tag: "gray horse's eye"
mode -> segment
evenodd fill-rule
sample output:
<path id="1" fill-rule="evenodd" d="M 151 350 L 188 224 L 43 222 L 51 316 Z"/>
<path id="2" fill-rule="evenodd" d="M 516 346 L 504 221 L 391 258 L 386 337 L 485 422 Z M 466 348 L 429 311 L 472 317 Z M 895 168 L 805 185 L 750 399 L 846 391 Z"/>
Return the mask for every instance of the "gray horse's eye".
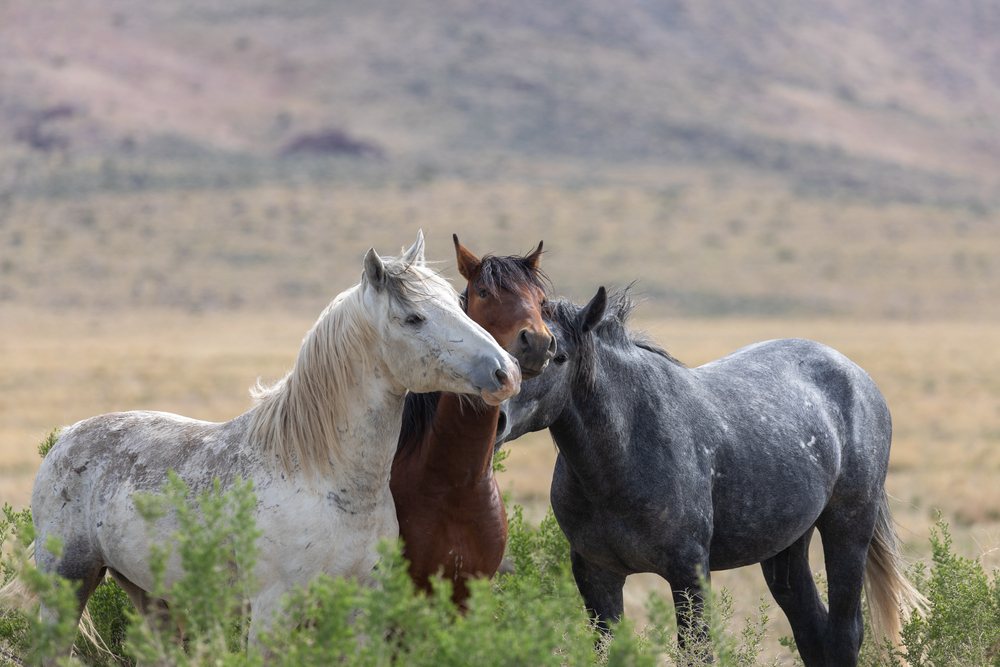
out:
<path id="1" fill-rule="evenodd" d="M 568 354 L 564 353 L 559 353 L 552 359 L 555 363 L 560 365 L 565 364 L 568 360 Z"/>

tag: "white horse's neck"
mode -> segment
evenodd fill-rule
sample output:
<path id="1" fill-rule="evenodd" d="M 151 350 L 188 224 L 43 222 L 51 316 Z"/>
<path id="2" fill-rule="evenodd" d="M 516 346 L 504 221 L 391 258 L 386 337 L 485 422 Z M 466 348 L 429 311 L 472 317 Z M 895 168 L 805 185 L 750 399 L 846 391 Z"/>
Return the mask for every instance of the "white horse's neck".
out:
<path id="1" fill-rule="evenodd" d="M 290 477 L 303 477 L 322 486 L 333 484 L 343 489 L 367 487 L 377 489 L 386 484 L 398 435 L 406 390 L 392 376 L 382 357 L 379 335 L 364 309 L 361 289 L 356 287 L 340 295 L 324 312 L 305 338 L 294 369 L 280 382 L 269 388 L 255 390 L 259 403 L 251 422 L 249 438 L 262 450 L 267 463 L 273 462 Z"/>

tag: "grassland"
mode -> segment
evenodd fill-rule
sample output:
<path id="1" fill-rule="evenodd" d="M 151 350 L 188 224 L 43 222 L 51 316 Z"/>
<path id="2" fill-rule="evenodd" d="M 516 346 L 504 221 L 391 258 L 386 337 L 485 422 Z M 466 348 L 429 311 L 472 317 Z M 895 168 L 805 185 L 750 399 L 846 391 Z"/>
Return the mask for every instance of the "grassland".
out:
<path id="1" fill-rule="evenodd" d="M 451 234 L 456 231 L 473 250 L 522 253 L 544 238 L 548 252 L 544 264 L 559 292 L 582 300 L 602 284 L 626 284 L 637 278 L 650 314 L 697 316 L 715 315 L 987 320 L 1000 320 L 1000 212 L 989 207 L 935 206 L 802 196 L 776 181 L 709 170 L 644 168 L 620 169 L 588 182 L 585 166 L 535 165 L 511 180 L 475 181 L 424 175 L 423 180 L 346 182 L 336 181 L 192 188 L 169 187 L 126 193 L 110 190 L 6 198 L 0 202 L 0 303 L 30 304 L 44 308 L 125 309 L 169 306 L 195 311 L 285 308 L 314 313 L 338 290 L 356 280 L 364 251 L 372 244 L 382 252 L 394 252 L 422 227 L 429 237 L 429 252 L 451 273 Z"/>

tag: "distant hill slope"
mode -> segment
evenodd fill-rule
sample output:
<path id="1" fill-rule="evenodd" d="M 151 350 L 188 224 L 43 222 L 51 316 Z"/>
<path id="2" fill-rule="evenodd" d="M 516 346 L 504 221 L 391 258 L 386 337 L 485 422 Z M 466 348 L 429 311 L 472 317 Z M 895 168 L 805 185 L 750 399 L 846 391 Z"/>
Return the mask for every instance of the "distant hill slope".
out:
<path id="1" fill-rule="evenodd" d="M 600 161 L 722 162 L 775 171 L 837 169 L 851 161 L 979 180 L 1000 174 L 1000 4 L 986 0 L 791 1 L 773 0 L 474 0 L 452 1 L 188 0 L 13 0 L 0 5 L 0 143 L 47 151 L 126 153 L 162 145 L 163 138 L 209 149 L 272 157 L 304 135 L 335 129 L 391 159 L 509 152 L 526 157 L 577 157 Z"/>

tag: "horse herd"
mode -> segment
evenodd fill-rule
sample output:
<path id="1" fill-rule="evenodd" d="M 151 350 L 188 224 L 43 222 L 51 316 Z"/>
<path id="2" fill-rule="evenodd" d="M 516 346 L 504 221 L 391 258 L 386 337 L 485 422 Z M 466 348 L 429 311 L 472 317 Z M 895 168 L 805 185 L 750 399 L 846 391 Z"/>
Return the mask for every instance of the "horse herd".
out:
<path id="1" fill-rule="evenodd" d="M 805 665 L 856 665 L 863 634 L 862 590 L 865 585 L 876 632 L 897 636 L 901 617 L 921 599 L 903 575 L 884 488 L 891 437 L 890 411 L 872 380 L 863 370 L 830 348 L 802 339 L 755 344 L 698 368 L 687 368 L 652 341 L 628 328 L 633 305 L 627 289 L 609 295 L 603 288 L 584 306 L 549 298 L 550 285 L 540 267 L 542 244 L 526 256 L 476 256 L 454 237 L 459 272 L 467 284 L 461 295 L 426 265 L 421 234 L 400 257 L 382 258 L 371 248 L 364 258 L 361 281 L 335 298 L 306 335 L 293 370 L 272 386 L 255 388 L 256 407 L 226 423 L 208 423 L 161 412 L 141 411 L 100 415 L 64 429 L 36 475 L 32 496 L 37 567 L 78 582 L 80 611 L 107 572 L 121 585 L 141 612 L 161 602 L 150 597 L 149 533 L 133 502 L 134 493 L 159 491 L 173 469 L 198 493 L 220 478 L 224 489 L 238 478 L 253 481 L 260 538 L 249 640 L 253 646 L 280 608 L 282 595 L 322 573 L 371 583 L 378 540 L 399 535 L 417 588 L 429 591 L 434 574 L 453 580 L 455 603 L 464 604 L 469 577 L 492 577 L 500 566 L 506 541 L 506 515 L 491 465 L 495 449 L 525 433 L 548 428 L 559 450 L 550 493 L 555 515 L 570 544 L 572 569 L 584 602 L 604 628 L 623 614 L 622 588 L 629 573 L 656 572 L 670 583 L 681 626 L 696 623 L 711 571 L 760 563 L 768 586 L 787 616 Z M 823 603 L 809 568 L 808 547 L 815 528 L 823 538 L 829 605 Z M 178 528 L 170 514 L 157 521 L 154 534 L 164 541 Z M 44 548 L 49 535 L 62 538 L 64 554 L 59 560 Z M 183 574 L 176 554 L 167 566 L 167 588 Z"/>

